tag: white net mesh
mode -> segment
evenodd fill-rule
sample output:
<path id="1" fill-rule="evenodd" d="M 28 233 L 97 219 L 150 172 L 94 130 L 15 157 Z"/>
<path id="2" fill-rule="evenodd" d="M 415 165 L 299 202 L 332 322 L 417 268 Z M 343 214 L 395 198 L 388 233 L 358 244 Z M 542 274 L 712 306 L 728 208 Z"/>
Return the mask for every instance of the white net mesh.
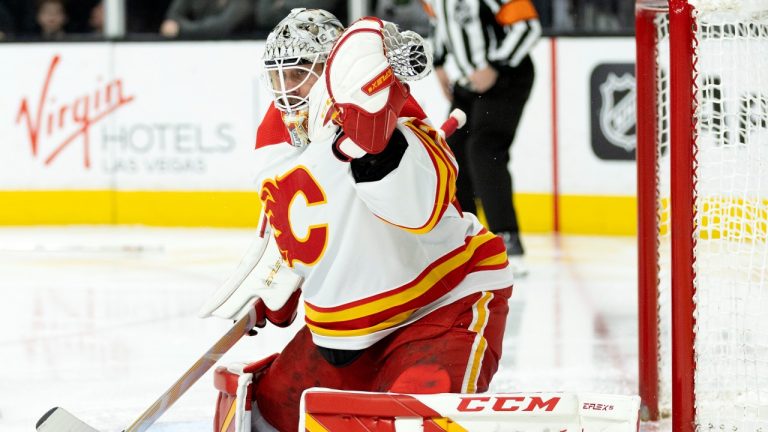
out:
<path id="1" fill-rule="evenodd" d="M 696 363 L 695 383 L 697 424 L 705 429 L 746 430 L 768 429 L 768 245 L 765 240 L 768 229 L 768 92 L 768 18 L 741 2 L 745 9 L 729 7 L 718 9 L 712 0 L 695 14 L 697 24 L 696 125 L 697 140 L 695 245 Z M 768 12 L 768 2 L 762 1 L 764 10 Z"/>
<path id="2" fill-rule="evenodd" d="M 669 24 L 668 13 L 659 13 L 654 20 L 657 31 L 657 65 L 656 87 L 658 115 L 657 120 L 656 154 L 657 158 L 657 220 L 659 228 L 658 249 L 658 261 L 659 279 L 658 283 L 659 333 L 665 337 L 659 337 L 659 354 L 658 363 L 660 380 L 659 385 L 659 405 L 662 416 L 670 416 L 672 401 L 671 372 L 671 294 L 671 223 L 670 200 L 670 122 L 669 115 L 670 109 L 669 86 Z"/>
<path id="3" fill-rule="evenodd" d="M 768 0 L 690 0 L 695 6 L 696 35 L 695 84 L 696 125 L 695 176 L 695 277 L 696 359 L 695 384 L 696 422 L 699 430 L 768 431 L 768 242 L 768 60 Z M 666 15 L 660 14 L 656 21 L 659 41 L 657 83 L 659 119 L 658 151 L 659 287 L 660 330 L 660 407 L 663 414 L 671 409 L 671 334 L 669 173 L 668 22 Z"/>
<path id="4" fill-rule="evenodd" d="M 429 74 L 432 68 L 432 58 L 431 45 L 424 40 L 420 35 L 412 31 L 400 31 L 395 24 L 386 21 L 382 32 L 383 34 L 386 57 L 393 70 L 394 74 L 400 79 L 406 81 L 413 81 L 422 79 Z"/>

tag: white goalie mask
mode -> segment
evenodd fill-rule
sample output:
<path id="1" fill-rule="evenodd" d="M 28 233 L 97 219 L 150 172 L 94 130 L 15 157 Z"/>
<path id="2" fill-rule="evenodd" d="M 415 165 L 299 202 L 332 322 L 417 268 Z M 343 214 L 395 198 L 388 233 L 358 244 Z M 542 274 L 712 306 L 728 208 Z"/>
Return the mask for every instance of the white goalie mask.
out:
<path id="1" fill-rule="evenodd" d="M 316 81 L 322 72 L 322 68 L 335 41 L 344 29 L 341 23 L 329 12 L 319 9 L 296 8 L 274 28 L 267 38 L 263 59 L 263 64 L 267 82 L 273 94 L 276 107 L 286 113 L 306 110 L 308 106 L 308 94 L 301 95 L 301 90 L 313 77 Z"/>

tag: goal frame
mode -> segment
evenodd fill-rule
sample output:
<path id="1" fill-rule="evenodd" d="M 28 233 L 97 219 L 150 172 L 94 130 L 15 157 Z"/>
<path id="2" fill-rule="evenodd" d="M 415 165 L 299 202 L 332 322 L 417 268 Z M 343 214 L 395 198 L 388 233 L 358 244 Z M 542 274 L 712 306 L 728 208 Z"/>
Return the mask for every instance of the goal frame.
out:
<path id="1" fill-rule="evenodd" d="M 695 105 L 695 43 L 693 8 L 686 0 L 670 0 L 668 4 L 670 53 L 670 107 L 671 235 L 672 387 L 672 429 L 681 432 L 692 432 L 695 428 L 695 407 L 694 374 L 695 369 L 694 334 L 695 321 L 694 316 L 694 263 L 695 173 L 696 137 L 694 121 Z M 658 360 L 659 356 L 658 249 L 659 221 L 658 217 L 657 140 L 658 115 L 657 110 L 657 38 L 654 20 L 660 10 L 657 2 L 639 0 L 636 7 L 637 95 L 638 261 L 639 368 L 639 392 L 642 400 L 641 419 L 654 421 L 660 418 Z"/>

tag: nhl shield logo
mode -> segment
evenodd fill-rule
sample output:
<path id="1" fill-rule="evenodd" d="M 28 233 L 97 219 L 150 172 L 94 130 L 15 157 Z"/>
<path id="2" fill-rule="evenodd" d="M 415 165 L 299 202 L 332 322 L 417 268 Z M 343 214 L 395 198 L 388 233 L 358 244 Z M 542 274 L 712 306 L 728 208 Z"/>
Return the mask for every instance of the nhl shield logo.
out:
<path id="1" fill-rule="evenodd" d="M 636 122 L 636 100 L 635 77 L 629 74 L 625 74 L 620 77 L 613 73 L 609 73 L 606 81 L 600 85 L 600 91 L 602 98 L 602 103 L 600 111 L 600 127 L 604 135 L 610 143 L 627 151 L 633 151 L 636 146 L 636 136 L 635 132 Z"/>
<path id="2" fill-rule="evenodd" d="M 592 119 L 592 146 L 595 153 L 600 159 L 615 160 L 633 160 L 636 147 L 636 90 L 633 64 L 602 64 L 594 69 L 591 79 Z"/>

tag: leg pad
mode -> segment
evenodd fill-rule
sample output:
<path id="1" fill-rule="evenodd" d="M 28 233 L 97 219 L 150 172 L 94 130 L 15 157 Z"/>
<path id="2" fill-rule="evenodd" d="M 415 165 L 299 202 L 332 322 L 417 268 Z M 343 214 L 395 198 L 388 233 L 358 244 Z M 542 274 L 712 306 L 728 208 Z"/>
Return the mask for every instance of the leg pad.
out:
<path id="1" fill-rule="evenodd" d="M 274 355 L 250 364 L 238 363 L 217 367 L 214 373 L 214 386 L 219 392 L 214 420 L 214 432 L 251 432 L 251 424 L 253 393 L 253 384 L 279 355 Z"/>

